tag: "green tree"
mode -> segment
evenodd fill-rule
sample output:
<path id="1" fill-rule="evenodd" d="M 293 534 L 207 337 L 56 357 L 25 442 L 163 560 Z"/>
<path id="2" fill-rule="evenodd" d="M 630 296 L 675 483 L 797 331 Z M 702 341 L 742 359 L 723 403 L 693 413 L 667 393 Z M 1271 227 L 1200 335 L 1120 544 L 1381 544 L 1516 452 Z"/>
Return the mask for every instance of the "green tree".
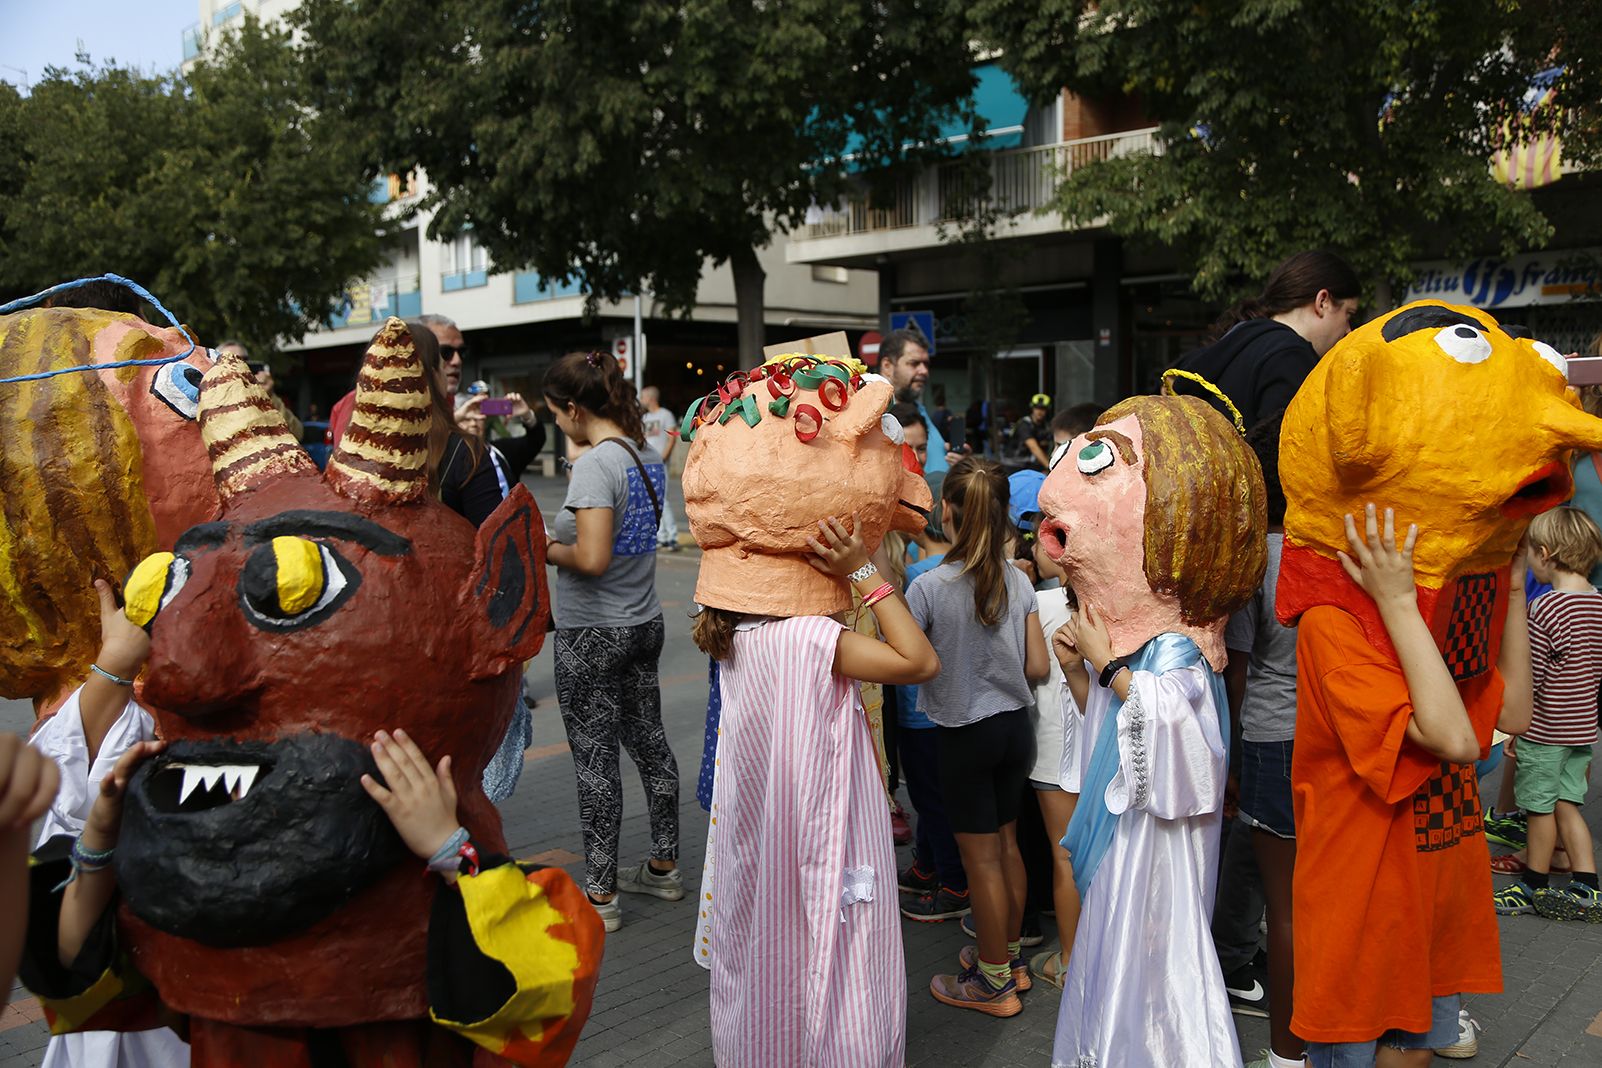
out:
<path id="1" fill-rule="evenodd" d="M 731 264 L 736 285 L 741 356 L 749 360 L 761 349 L 764 274 L 756 256 L 775 230 L 799 225 L 812 205 L 837 203 L 854 180 L 841 158 L 852 152 L 859 172 L 929 156 L 939 125 L 967 107 L 973 58 L 956 0 L 886 0 L 860 5 L 821 0 L 547 0 L 536 5 L 519 0 L 309 0 L 297 10 L 321 113 L 342 117 L 378 169 L 421 165 L 430 179 L 431 237 L 447 237 L 469 226 L 500 270 L 532 268 L 547 278 L 578 279 L 595 299 L 616 299 L 647 286 L 670 311 L 688 311 L 705 262 Z"/>
<path id="2" fill-rule="evenodd" d="M 326 139 L 303 101 L 302 73 L 287 32 L 248 21 L 183 76 L 151 76 L 112 66 L 77 70 L 49 69 L 27 97 L 0 83 L 0 131 L 12 155 L 0 179 L 0 293 L 27 294 L 67 279 L 112 271 L 144 284 L 208 343 L 239 336 L 256 352 L 269 352 L 283 339 L 298 339 L 322 317 L 351 281 L 379 263 L 381 209 L 368 200 L 363 160 L 338 139 Z"/>
<path id="3" fill-rule="evenodd" d="M 1102 219 L 1118 234 L 1166 242 L 1190 258 L 1198 290 L 1219 297 L 1247 278 L 1259 282 L 1286 253 L 1310 246 L 1341 250 L 1388 304 L 1391 283 L 1408 279 L 1410 261 L 1439 242 L 1448 254 L 1544 244 L 1552 229 L 1531 199 L 1494 181 L 1488 163 L 1511 129 L 1562 136 L 1566 159 L 1594 162 L 1602 145 L 1598 106 L 1602 98 L 1602 5 L 1589 0 L 1245 0 L 1224 5 L 1171 0 L 977 0 L 973 12 L 978 38 L 1005 51 L 1001 61 L 1027 88 L 1044 95 L 1065 87 L 1091 98 L 1133 96 L 1160 127 L 1161 152 L 1088 165 L 1069 176 L 1060 189 L 1059 206 L 1074 225 Z M 1536 73 L 1561 65 L 1556 106 L 1521 115 L 1520 105 Z"/>

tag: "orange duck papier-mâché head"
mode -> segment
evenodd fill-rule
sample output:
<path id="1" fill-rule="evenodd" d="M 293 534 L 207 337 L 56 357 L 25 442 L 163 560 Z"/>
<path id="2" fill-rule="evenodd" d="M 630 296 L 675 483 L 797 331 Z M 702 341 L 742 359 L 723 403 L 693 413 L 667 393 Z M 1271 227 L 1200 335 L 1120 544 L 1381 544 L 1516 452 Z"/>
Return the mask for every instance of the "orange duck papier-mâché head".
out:
<path id="1" fill-rule="evenodd" d="M 1127 658 L 1160 633 L 1177 633 L 1194 640 L 1212 668 L 1220 671 L 1226 660 L 1222 633 L 1229 614 L 1247 602 L 1262 580 L 1266 564 L 1266 495 L 1260 466 L 1239 430 L 1202 398 L 1166 394 L 1128 398 L 1104 412 L 1096 426 L 1061 449 L 1038 497 L 1045 517 L 1037 535 L 1046 554 L 1064 567 L 1079 602 L 1090 604 L 1108 625 L 1113 655 Z"/>
<path id="2" fill-rule="evenodd" d="M 1572 495 L 1571 453 L 1602 449 L 1602 421 L 1584 413 L 1567 381 L 1567 361 L 1546 343 L 1507 335 L 1492 316 L 1478 309 L 1422 300 L 1366 323 L 1338 343 L 1310 374 L 1286 411 L 1281 433 L 1279 470 L 1287 503 L 1285 552 L 1276 598 L 1278 617 L 1288 625 L 1313 606 L 1333 604 L 1357 616 L 1370 643 L 1389 654 L 1393 651 L 1371 599 L 1344 574 L 1335 553 L 1347 549 L 1343 517 L 1350 512 L 1361 530 L 1365 505 L 1394 509 L 1398 536 L 1411 523 L 1420 529 L 1413 557 L 1421 609 L 1457 678 L 1472 677 L 1494 664 L 1499 647 L 1510 562 L 1530 519 Z"/>
<path id="3" fill-rule="evenodd" d="M 433 762 L 451 755 L 461 821 L 486 854 L 505 850 L 498 813 L 481 792 L 481 771 L 503 735 L 518 693 L 522 663 L 540 648 L 546 615 L 543 523 L 526 489 L 518 486 L 478 530 L 428 492 L 427 439 L 431 416 L 424 372 L 405 324 L 392 318 L 376 334 L 359 374 L 353 420 L 323 473 L 318 471 L 244 364 L 227 355 L 206 372 L 198 396 L 199 422 L 222 512 L 136 567 L 125 588 L 128 616 L 151 632 L 151 654 L 136 695 L 153 712 L 168 748 L 139 768 L 129 786 L 117 856 L 124 922 L 136 964 L 174 1010 L 238 1025 L 328 1027 L 426 1016 L 425 955 L 429 908 L 438 880 L 426 878 L 358 778 L 377 771 L 368 747 L 376 730 L 403 728 Z"/>
<path id="4" fill-rule="evenodd" d="M 855 515 L 869 552 L 876 549 L 888 530 L 921 531 L 932 498 L 925 480 L 906 465 L 900 425 L 886 415 L 894 390 L 880 376 L 855 374 L 840 361 L 798 354 L 731 376 L 723 386 L 690 407 L 679 432 L 691 442 L 682 482 L 690 528 L 703 553 L 695 597 L 701 605 L 742 613 L 785 617 L 832 614 L 850 609 L 852 595 L 845 580 L 820 573 L 806 562 L 820 519 Z"/>

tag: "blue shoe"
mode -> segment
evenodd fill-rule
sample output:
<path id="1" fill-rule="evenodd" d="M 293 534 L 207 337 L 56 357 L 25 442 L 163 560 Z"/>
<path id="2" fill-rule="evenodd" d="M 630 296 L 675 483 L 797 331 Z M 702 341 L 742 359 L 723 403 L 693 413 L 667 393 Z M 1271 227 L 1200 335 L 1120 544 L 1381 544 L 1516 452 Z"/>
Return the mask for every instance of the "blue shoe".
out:
<path id="1" fill-rule="evenodd" d="M 1580 919 L 1592 923 L 1602 923 L 1602 891 L 1577 883 L 1570 883 L 1563 892 L 1568 896 L 1573 898 L 1579 914 L 1571 918 Z"/>
<path id="2" fill-rule="evenodd" d="M 1493 905 L 1498 915 L 1515 915 L 1534 914 L 1536 910 L 1534 893 L 1520 880 L 1493 894 Z"/>

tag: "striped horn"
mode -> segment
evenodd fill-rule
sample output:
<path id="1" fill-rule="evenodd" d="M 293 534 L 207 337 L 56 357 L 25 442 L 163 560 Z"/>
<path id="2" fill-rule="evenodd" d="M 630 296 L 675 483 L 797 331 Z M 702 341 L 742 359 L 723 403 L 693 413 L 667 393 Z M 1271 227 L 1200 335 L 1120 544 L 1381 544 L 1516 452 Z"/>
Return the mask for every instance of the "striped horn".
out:
<path id="1" fill-rule="evenodd" d="M 285 420 L 244 362 L 232 355 L 222 355 L 204 375 L 199 389 L 198 410 L 199 429 L 209 454 L 218 495 L 224 508 L 238 495 L 274 479 L 294 473 L 317 474 L 314 462 L 289 432 Z"/>
<path id="2" fill-rule="evenodd" d="M 367 352 L 357 382 L 353 416 L 327 465 L 327 482 L 344 497 L 366 501 L 398 503 L 421 498 L 427 487 L 428 433 L 433 419 L 424 371 L 409 330 L 401 319 L 390 317 L 375 336 Z"/>

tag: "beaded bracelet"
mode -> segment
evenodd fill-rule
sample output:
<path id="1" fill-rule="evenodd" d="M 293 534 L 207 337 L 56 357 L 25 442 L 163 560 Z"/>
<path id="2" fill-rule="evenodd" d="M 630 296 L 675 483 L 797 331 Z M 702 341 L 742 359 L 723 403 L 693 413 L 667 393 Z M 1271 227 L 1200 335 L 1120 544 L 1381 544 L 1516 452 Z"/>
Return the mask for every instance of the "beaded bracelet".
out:
<path id="1" fill-rule="evenodd" d="M 866 579 L 878 573 L 876 566 L 870 561 L 853 571 L 847 576 L 850 582 L 858 582 Z"/>

